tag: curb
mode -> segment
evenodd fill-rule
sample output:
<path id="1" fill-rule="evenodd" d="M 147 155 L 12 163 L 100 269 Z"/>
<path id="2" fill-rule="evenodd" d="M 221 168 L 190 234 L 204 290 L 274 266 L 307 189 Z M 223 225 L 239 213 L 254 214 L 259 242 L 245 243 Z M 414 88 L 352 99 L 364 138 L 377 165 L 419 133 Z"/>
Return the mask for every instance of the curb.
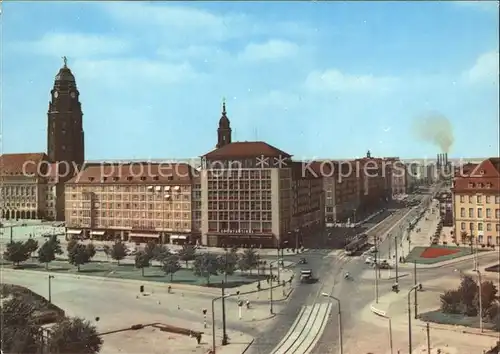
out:
<path id="1" fill-rule="evenodd" d="M 434 329 L 445 331 L 450 331 L 458 333 L 463 333 L 467 334 L 483 336 L 487 337 L 498 338 L 498 332 L 486 333 L 475 332 L 467 329 L 461 329 L 464 328 L 468 328 L 466 327 L 454 325 L 443 325 L 432 322 L 428 322 L 431 328 Z M 422 322 L 426 323 L 425 325 L 421 323 L 417 323 L 417 326 L 424 328 L 426 327 L 427 322 L 421 321 L 418 322 Z M 440 326 L 449 326 L 449 328 L 444 327 L 444 328 Z"/>
<path id="2" fill-rule="evenodd" d="M 178 290 L 184 290 L 190 292 L 218 295 L 220 294 L 220 289 L 216 289 L 208 287 L 201 287 L 196 285 L 176 284 L 174 285 L 170 283 L 163 283 L 145 280 L 145 281 L 133 279 L 124 279 L 109 277 L 93 276 L 82 274 L 69 274 L 57 272 L 43 271 L 37 271 L 18 269 L 2 268 L 2 272 L 24 272 L 30 274 L 42 274 L 51 275 L 59 277 L 78 278 L 84 278 L 89 280 L 113 282 L 117 283 L 128 284 L 147 285 L 152 288 L 166 288 L 171 285 L 173 291 Z"/>
<path id="3" fill-rule="evenodd" d="M 471 255 L 465 255 L 467 256 L 460 257 L 450 260 L 448 260 L 429 265 L 417 263 L 417 268 L 424 269 L 428 269 L 439 268 L 456 264 L 468 261 L 472 261 L 474 257 Z M 485 252 L 478 253 L 477 256 L 478 259 L 488 256 L 490 256 L 496 251 L 483 251 Z M 408 267 L 413 267 L 413 262 L 409 262 L 407 263 L 402 263 L 403 267 L 403 268 Z M 448 262 L 450 263 L 445 263 Z"/>
<path id="4" fill-rule="evenodd" d="M 253 343 L 255 339 L 254 340 L 253 336 L 250 342 L 242 352 L 241 354 L 245 354 Z"/>

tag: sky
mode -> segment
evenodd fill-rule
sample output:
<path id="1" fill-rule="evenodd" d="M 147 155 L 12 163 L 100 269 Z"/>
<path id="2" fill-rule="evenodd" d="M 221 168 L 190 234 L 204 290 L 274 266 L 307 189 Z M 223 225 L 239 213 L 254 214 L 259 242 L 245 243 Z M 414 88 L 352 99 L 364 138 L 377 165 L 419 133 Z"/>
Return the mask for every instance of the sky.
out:
<path id="1" fill-rule="evenodd" d="M 76 78 L 84 113 L 86 158 L 90 160 L 187 158 L 198 157 L 213 149 L 216 143 L 216 131 L 224 97 L 233 132 L 233 141 L 265 141 L 293 155 L 296 159 L 361 157 L 370 149 L 372 156 L 434 157 L 440 148 L 418 137 L 412 127 L 430 114 L 438 114 L 447 118 L 451 124 L 454 141 L 448 156 L 457 158 L 499 156 L 499 133 L 498 3 L 492 2 L 190 2 L 39 2 L 4 2 L 1 17 L 2 55 L 1 92 L 2 152 L 46 152 L 47 113 L 51 87 L 65 55 Z"/>

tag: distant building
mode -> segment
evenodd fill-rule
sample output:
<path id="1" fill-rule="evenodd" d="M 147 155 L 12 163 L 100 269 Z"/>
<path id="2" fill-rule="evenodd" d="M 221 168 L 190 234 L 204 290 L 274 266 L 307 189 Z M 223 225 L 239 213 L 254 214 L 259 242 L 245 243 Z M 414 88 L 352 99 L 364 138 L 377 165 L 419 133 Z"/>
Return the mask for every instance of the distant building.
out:
<path id="1" fill-rule="evenodd" d="M 435 197 L 438 201 L 438 206 L 441 219 L 444 227 L 449 227 L 453 226 L 454 222 L 453 215 L 453 197 L 451 192 L 442 192 Z"/>
<path id="2" fill-rule="evenodd" d="M 500 158 L 496 157 L 487 159 L 475 166 L 471 165 L 467 166 L 460 174 L 455 174 L 452 190 L 453 194 L 454 224 L 454 231 L 457 236 L 457 240 L 465 242 L 471 238 L 479 244 L 500 245 Z"/>

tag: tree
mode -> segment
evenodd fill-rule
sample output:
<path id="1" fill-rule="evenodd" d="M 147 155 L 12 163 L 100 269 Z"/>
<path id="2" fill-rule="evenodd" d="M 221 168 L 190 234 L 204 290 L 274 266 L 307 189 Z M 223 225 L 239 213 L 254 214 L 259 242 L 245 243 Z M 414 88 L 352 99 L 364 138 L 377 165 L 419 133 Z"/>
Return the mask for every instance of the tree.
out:
<path id="1" fill-rule="evenodd" d="M 214 255 L 209 253 L 205 253 L 196 256 L 194 262 L 193 267 L 193 271 L 196 276 L 205 277 L 207 284 L 210 284 L 210 276 L 214 275 L 218 275 L 219 265 L 217 257 Z"/>
<path id="2" fill-rule="evenodd" d="M 8 244 L 4 253 L 4 259 L 8 261 L 13 262 L 14 266 L 18 267 L 20 263 L 25 261 L 29 259 L 30 253 L 28 248 L 27 250 L 26 244 L 22 242 L 18 241 L 13 241 Z"/>
<path id="3" fill-rule="evenodd" d="M 150 241 L 146 243 L 144 250 L 145 253 L 149 258 L 151 261 L 154 257 L 156 252 L 157 245 L 158 244 L 153 241 Z"/>
<path id="4" fill-rule="evenodd" d="M 95 256 L 96 252 L 95 246 L 91 243 L 90 243 L 86 245 L 86 250 L 88 257 L 88 261 L 89 261 Z"/>
<path id="5" fill-rule="evenodd" d="M 106 243 L 103 247 L 103 251 L 105 254 L 108 261 L 111 254 L 111 247 L 107 244 Z M 119 262 L 118 263 L 119 265 Z"/>
<path id="6" fill-rule="evenodd" d="M 458 289 L 459 294 L 461 299 L 462 309 L 463 314 L 470 316 L 477 316 L 477 308 L 475 305 L 476 301 L 475 301 L 478 290 L 478 286 L 472 277 L 465 274 L 462 278 L 461 283 Z"/>
<path id="7" fill-rule="evenodd" d="M 238 257 L 237 253 L 232 250 L 229 252 L 225 252 L 225 254 L 219 256 L 218 259 L 219 267 L 219 271 L 224 274 L 225 280 L 226 283 L 227 281 L 227 276 L 230 275 L 234 274 L 238 264 Z"/>
<path id="8" fill-rule="evenodd" d="M 61 243 L 57 235 L 53 235 L 49 238 L 48 242 L 51 244 L 52 248 L 53 246 L 54 254 L 59 255 L 63 254 L 62 248 L 61 247 Z"/>
<path id="9" fill-rule="evenodd" d="M 79 272 L 80 270 L 80 266 L 89 262 L 90 260 L 89 256 L 90 254 L 86 246 L 82 244 L 77 243 L 77 244 L 70 249 L 69 248 L 68 256 L 68 260 L 70 264 L 77 266 L 78 270 Z"/>
<path id="10" fill-rule="evenodd" d="M 188 262 L 195 259 L 196 254 L 196 250 L 193 246 L 188 244 L 184 244 L 181 250 L 179 250 L 179 256 L 180 260 L 184 261 L 186 265 L 186 268 L 188 268 Z"/>
<path id="11" fill-rule="evenodd" d="M 175 255 L 170 255 L 163 259 L 162 265 L 162 269 L 166 275 L 170 275 L 170 280 L 172 283 L 173 277 L 173 276 L 177 271 L 181 269 L 181 267 L 179 261 L 179 257 Z"/>
<path id="12" fill-rule="evenodd" d="M 137 253 L 135 257 L 135 267 L 139 269 L 141 269 L 142 275 L 143 277 L 144 275 L 144 268 L 146 268 L 150 266 L 150 258 L 148 254 L 144 251 L 141 251 Z"/>
<path id="13" fill-rule="evenodd" d="M 250 270 L 250 272 L 258 265 L 259 259 L 257 252 L 252 248 L 248 249 L 245 249 L 243 253 L 241 255 L 239 262 L 240 269 L 245 270 Z"/>
<path id="14" fill-rule="evenodd" d="M 45 268 L 48 269 L 49 263 L 55 260 L 57 258 L 56 257 L 53 245 L 50 241 L 46 241 L 40 248 L 38 251 L 38 261 L 41 263 L 45 263 Z"/>
<path id="15" fill-rule="evenodd" d="M 494 330 L 498 331 L 499 329 L 500 331 L 500 302 L 495 302 L 497 303 L 493 303 L 489 308 L 487 308 L 484 318 L 485 317 L 487 321 L 494 324 Z"/>
<path id="16" fill-rule="evenodd" d="M 1 325 L 0 338 L 2 353 L 24 353 L 31 354 L 38 353 L 41 345 L 40 338 L 39 327 L 34 324 L 33 320 L 33 316 L 35 312 L 35 307 L 30 299 L 23 296 L 15 296 L 9 299 L 3 299 L 0 305 L 2 316 L 0 316 Z"/>
<path id="17" fill-rule="evenodd" d="M 171 255 L 171 253 L 169 249 L 164 245 L 162 245 L 156 244 L 154 248 L 153 247 L 152 255 L 153 255 L 152 259 L 157 261 L 161 262 L 169 256 Z"/>
<path id="18" fill-rule="evenodd" d="M 68 254 L 71 250 L 79 244 L 77 240 L 75 239 L 71 239 L 68 243 L 66 249 Z"/>
<path id="19" fill-rule="evenodd" d="M 54 325 L 48 340 L 49 353 L 70 354 L 94 354 L 99 353 L 103 342 L 101 338 L 99 337 L 95 326 L 88 321 L 77 317 L 73 318 L 66 318 Z"/>
<path id="20" fill-rule="evenodd" d="M 457 290 L 449 290 L 440 296 L 441 304 L 441 311 L 445 313 L 458 314 L 461 312 L 461 296 L 459 291 Z"/>
<path id="21" fill-rule="evenodd" d="M 24 246 L 25 246 L 27 251 L 30 255 L 38 249 L 38 241 L 37 241 L 32 238 L 30 238 L 24 242 Z"/>
<path id="22" fill-rule="evenodd" d="M 482 308 L 484 309 L 488 309 L 493 304 L 496 299 L 497 292 L 498 292 L 496 287 L 492 281 L 485 281 L 481 283 L 481 297 Z M 475 305 L 479 310 L 479 291 L 476 295 L 475 304 Z"/>
<path id="23" fill-rule="evenodd" d="M 122 242 L 118 240 L 119 241 L 115 241 L 115 242 L 109 250 L 109 254 L 111 258 L 117 261 L 118 265 L 120 264 L 120 260 L 124 259 L 126 257 L 127 253 L 127 249 L 126 245 Z"/>

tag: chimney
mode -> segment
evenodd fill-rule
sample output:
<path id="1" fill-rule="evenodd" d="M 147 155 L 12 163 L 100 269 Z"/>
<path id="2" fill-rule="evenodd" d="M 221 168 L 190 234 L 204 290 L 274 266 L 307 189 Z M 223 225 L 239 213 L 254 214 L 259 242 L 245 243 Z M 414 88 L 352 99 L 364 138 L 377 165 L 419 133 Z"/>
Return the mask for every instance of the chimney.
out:
<path id="1" fill-rule="evenodd" d="M 437 154 L 437 160 L 436 165 L 439 166 L 440 164 L 440 154 Z"/>
<path id="2" fill-rule="evenodd" d="M 445 160 L 444 164 L 445 162 L 445 166 L 448 166 L 448 157 L 446 152 L 444 155 Z"/>

